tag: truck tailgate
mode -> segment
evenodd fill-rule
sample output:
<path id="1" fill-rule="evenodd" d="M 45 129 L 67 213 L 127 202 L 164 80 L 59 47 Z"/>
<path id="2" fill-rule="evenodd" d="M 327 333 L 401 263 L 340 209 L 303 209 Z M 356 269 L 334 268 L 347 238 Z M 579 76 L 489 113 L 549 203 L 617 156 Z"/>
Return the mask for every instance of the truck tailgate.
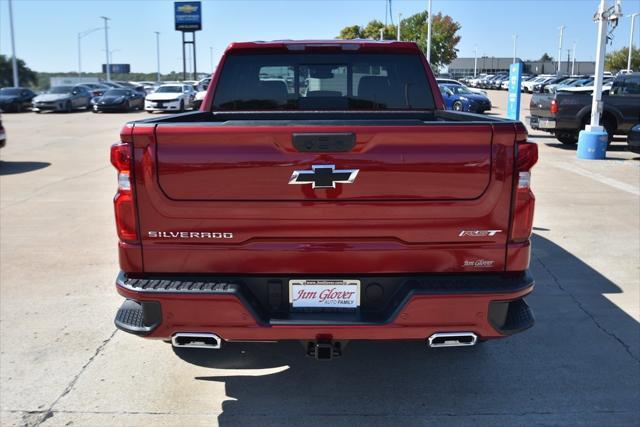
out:
<path id="1" fill-rule="evenodd" d="M 156 129 L 158 182 L 165 195 L 174 200 L 212 201 L 233 200 L 241 201 L 294 200 L 454 200 L 473 199 L 482 195 L 489 183 L 491 171 L 491 142 L 492 130 L 490 125 L 468 126 L 463 133 L 450 126 L 414 127 L 368 127 L 359 129 L 352 127 L 275 127 L 269 128 L 223 127 L 160 127 Z M 334 165 L 337 170 L 358 170 L 354 184 L 337 184 L 335 188 L 313 190 L 311 185 L 287 185 L 294 171 L 311 171 L 313 165 Z M 292 143 L 294 135 L 308 135 L 317 139 L 335 134 L 355 137 L 355 147 L 346 152 L 300 152 Z"/>
<path id="2" fill-rule="evenodd" d="M 513 123 L 448 122 L 410 126 L 282 126 L 262 125 L 248 126 L 141 124 L 134 133 L 135 182 L 145 271 L 155 272 L 230 273 L 359 273 L 497 271 L 504 269 L 511 200 L 515 132 Z M 294 171 L 310 171 L 314 165 L 334 165 L 336 170 L 359 170 L 353 183 L 336 183 L 334 188 L 312 188 L 312 184 L 288 185 Z M 292 135 L 297 134 L 354 134 L 355 146 L 347 151 L 307 152 L 295 148 Z M 473 235 L 474 231 L 495 231 Z"/>

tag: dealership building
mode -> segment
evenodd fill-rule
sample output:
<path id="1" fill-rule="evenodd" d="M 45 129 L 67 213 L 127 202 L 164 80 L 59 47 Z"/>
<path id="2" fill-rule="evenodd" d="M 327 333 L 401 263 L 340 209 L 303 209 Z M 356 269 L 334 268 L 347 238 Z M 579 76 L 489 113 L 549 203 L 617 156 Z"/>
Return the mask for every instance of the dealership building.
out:
<path id="1" fill-rule="evenodd" d="M 477 57 L 476 74 L 487 73 L 485 74 L 508 73 L 509 67 L 513 62 L 513 58 L 495 57 Z M 448 73 L 453 78 L 469 77 L 474 75 L 474 64 L 476 59 L 472 57 L 470 58 L 456 58 L 448 65 Z M 517 57 L 515 61 L 523 64 L 523 73 L 532 74 L 556 74 L 557 62 L 545 61 L 524 61 Z M 593 74 L 595 71 L 595 62 L 591 61 L 575 61 L 574 74 Z M 562 73 L 567 74 L 571 74 L 572 63 L 564 60 L 561 62 Z"/>

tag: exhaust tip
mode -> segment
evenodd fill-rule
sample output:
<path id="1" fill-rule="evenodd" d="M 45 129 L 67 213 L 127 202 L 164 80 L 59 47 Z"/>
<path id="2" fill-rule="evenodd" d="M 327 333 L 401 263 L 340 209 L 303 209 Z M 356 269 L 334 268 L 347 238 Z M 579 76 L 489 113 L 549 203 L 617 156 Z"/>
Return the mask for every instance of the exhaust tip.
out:
<path id="1" fill-rule="evenodd" d="M 456 332 L 452 333 L 435 333 L 428 338 L 428 344 L 430 348 L 445 347 L 474 346 L 477 342 L 477 334 L 470 332 Z"/>
<path id="2" fill-rule="evenodd" d="M 217 349 L 221 349 L 221 338 L 215 334 L 205 333 L 176 333 L 172 338 L 172 346 L 179 348 L 194 348 Z"/>

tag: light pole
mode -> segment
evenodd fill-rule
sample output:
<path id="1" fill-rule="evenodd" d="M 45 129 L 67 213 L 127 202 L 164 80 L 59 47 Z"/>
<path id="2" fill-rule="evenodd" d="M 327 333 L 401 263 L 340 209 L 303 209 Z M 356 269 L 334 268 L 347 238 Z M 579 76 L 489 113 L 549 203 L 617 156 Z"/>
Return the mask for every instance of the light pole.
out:
<path id="1" fill-rule="evenodd" d="M 108 42 L 108 22 L 110 18 L 103 16 L 99 17 L 104 20 L 105 41 L 106 63 L 106 80 L 109 81 L 111 80 L 110 67 L 110 54 Z"/>
<path id="2" fill-rule="evenodd" d="M 574 75 L 575 75 L 575 71 L 576 53 L 576 43 L 574 40 L 573 45 L 572 61 L 571 74 Z"/>
<path id="3" fill-rule="evenodd" d="M 629 43 L 628 59 L 627 64 L 627 70 L 631 70 L 631 63 L 633 47 L 633 41 L 635 17 L 639 15 L 640 15 L 640 12 L 637 12 L 630 15 L 631 19 L 631 25 Z"/>
<path id="4" fill-rule="evenodd" d="M 475 54 L 474 59 L 474 78 L 476 77 L 477 69 L 477 45 L 475 45 L 474 50 Z"/>
<path id="5" fill-rule="evenodd" d="M 78 33 L 77 37 L 78 45 L 78 76 L 82 76 L 82 70 L 81 49 L 81 40 L 86 36 L 94 32 L 98 31 L 102 29 L 101 27 L 97 27 L 92 29 L 86 30 L 82 32 Z"/>
<path id="6" fill-rule="evenodd" d="M 577 157 L 581 159 L 588 159 L 593 160 L 605 158 L 609 134 L 600 122 L 603 105 L 602 104 L 602 87 L 607 38 L 609 23 L 612 22 L 614 28 L 622 14 L 619 1 L 609 8 L 606 7 L 606 0 L 600 0 L 598 10 L 594 16 L 594 20 L 598 24 L 597 44 L 593 90 L 590 119 L 590 124 L 585 127 L 585 130 L 580 131 L 578 139 Z"/>
<path id="7" fill-rule="evenodd" d="M 513 62 L 511 63 L 515 63 L 516 61 L 516 50 L 517 34 L 513 34 Z"/>
<path id="8" fill-rule="evenodd" d="M 401 25 L 402 13 L 399 13 L 398 16 L 397 37 L 397 41 L 400 41 L 401 39 Z"/>
<path id="9" fill-rule="evenodd" d="M 213 47 L 211 46 L 209 47 L 210 53 L 210 72 L 214 71 L 213 70 Z"/>
<path id="10" fill-rule="evenodd" d="M 559 27 L 560 31 L 559 41 L 558 56 L 557 74 L 559 75 L 561 70 L 561 59 L 562 49 L 563 35 L 565 27 L 564 25 L 563 25 Z"/>
<path id="11" fill-rule="evenodd" d="M 380 31 L 380 39 L 381 41 L 384 40 L 384 28 L 381 28 Z"/>
<path id="12" fill-rule="evenodd" d="M 160 43 L 159 38 L 160 32 L 156 31 L 155 32 L 156 38 L 157 68 L 157 82 L 160 82 Z"/>
<path id="13" fill-rule="evenodd" d="M 426 58 L 428 63 L 430 64 L 431 52 L 432 27 L 432 4 L 431 0 L 428 0 L 428 6 L 427 29 L 427 47 Z"/>
<path id="14" fill-rule="evenodd" d="M 9 0 L 9 9 L 10 31 L 11 36 L 12 56 L 12 61 L 13 79 L 14 87 L 19 87 L 19 78 L 18 73 L 17 60 L 15 50 L 15 43 L 14 30 L 13 19 L 12 4 L 12 0 Z"/>
<path id="15" fill-rule="evenodd" d="M 109 51 L 110 64 L 113 64 L 113 57 L 115 52 L 121 51 L 121 49 L 114 49 Z"/>

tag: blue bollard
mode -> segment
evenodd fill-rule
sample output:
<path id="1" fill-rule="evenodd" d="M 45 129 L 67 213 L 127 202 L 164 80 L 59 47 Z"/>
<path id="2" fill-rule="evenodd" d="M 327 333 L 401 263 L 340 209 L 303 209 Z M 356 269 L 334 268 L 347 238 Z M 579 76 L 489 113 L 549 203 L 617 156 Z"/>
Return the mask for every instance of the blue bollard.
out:
<path id="1" fill-rule="evenodd" d="M 579 133 L 577 155 L 577 159 L 598 160 L 605 159 L 608 140 L 608 135 L 606 131 L 591 131 L 583 130 Z"/>

